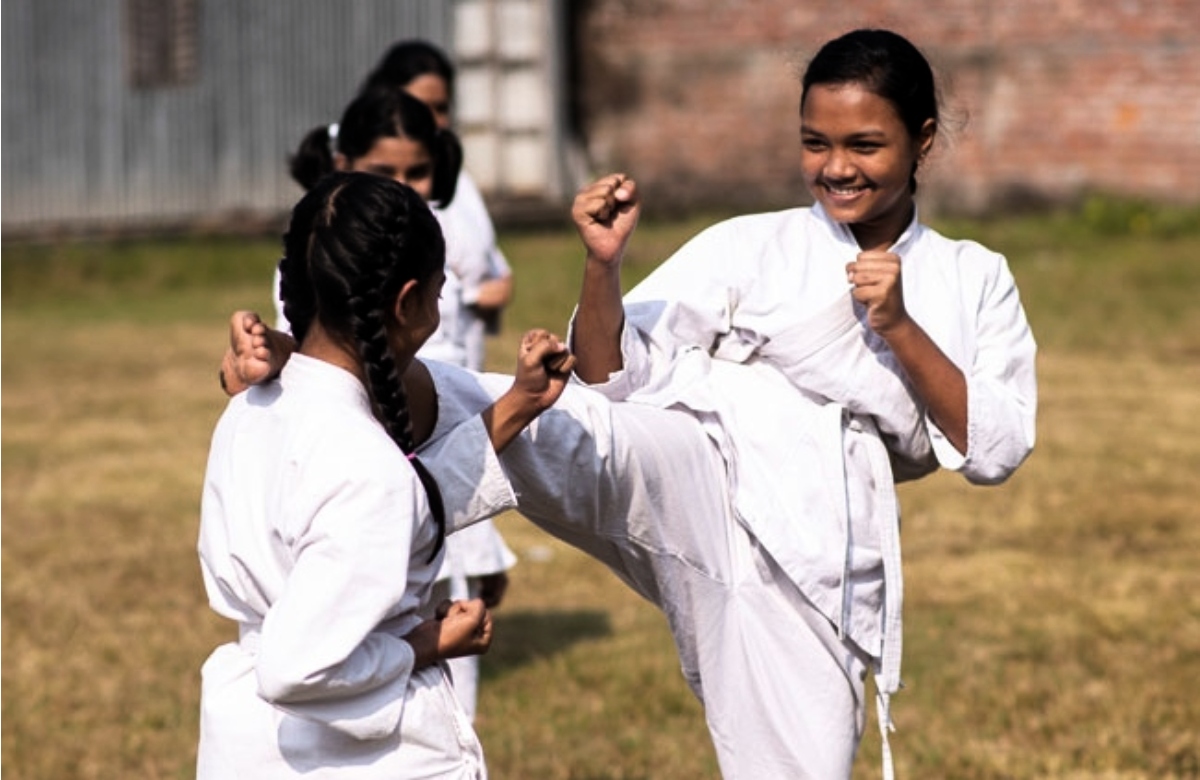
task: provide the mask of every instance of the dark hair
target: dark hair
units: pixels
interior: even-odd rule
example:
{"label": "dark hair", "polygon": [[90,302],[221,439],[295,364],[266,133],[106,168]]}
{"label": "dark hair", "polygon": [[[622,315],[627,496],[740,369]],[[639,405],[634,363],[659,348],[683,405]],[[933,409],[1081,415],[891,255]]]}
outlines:
{"label": "dark hair", "polygon": [[[923,54],[904,37],[887,30],[859,29],[824,44],[808,65],[802,78],[801,109],[811,87],[815,85],[830,85],[859,84],[891,103],[911,136],[916,139],[927,119],[939,120],[939,111],[937,89],[932,69]],[[915,166],[909,189],[916,191]]]}
{"label": "dark hair", "polygon": [[455,70],[449,59],[440,49],[423,40],[412,39],[399,41],[391,46],[374,69],[368,75],[362,88],[363,91],[380,86],[396,89],[405,87],[418,77],[429,74],[439,76],[445,81],[448,95],[452,97],[454,84]]}
{"label": "dark hair", "polygon": [[363,369],[374,413],[397,446],[408,455],[426,491],[439,533],[431,561],[440,549],[445,530],[445,512],[436,482],[419,460],[411,456],[415,447],[407,398],[387,335],[393,307],[403,285],[413,279],[420,285],[430,284],[444,263],[445,245],[438,222],[416,191],[387,178],[365,173],[336,173],[324,177],[296,204],[284,241],[284,256],[280,262],[282,301],[295,338],[302,343],[315,320],[336,340],[354,350]]}
{"label": "dark hair", "polygon": [[[379,139],[385,137],[407,137],[423,145],[435,162],[431,200],[442,208],[453,199],[462,162],[462,148],[453,131],[439,129],[431,111],[424,103],[395,88],[374,88],[361,93],[347,107],[338,125],[335,150],[352,162],[368,153]],[[310,189],[335,168],[329,127],[321,126],[309,131],[289,161],[291,176],[306,189]]]}

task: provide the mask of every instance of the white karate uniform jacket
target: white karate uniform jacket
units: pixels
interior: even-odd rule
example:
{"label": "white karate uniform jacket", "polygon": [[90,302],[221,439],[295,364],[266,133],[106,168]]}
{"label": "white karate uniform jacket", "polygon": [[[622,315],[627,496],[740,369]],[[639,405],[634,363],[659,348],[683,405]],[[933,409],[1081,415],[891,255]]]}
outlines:
{"label": "white karate uniform jacket", "polygon": [[[968,448],[960,454],[915,404],[902,371],[882,340],[861,321],[847,337],[861,339],[889,373],[881,374],[851,350],[829,349],[825,360],[810,349],[829,340],[805,325],[814,321],[846,322],[829,313],[848,307],[863,321],[866,312],[849,298],[845,267],[861,251],[848,227],[830,219],[819,206],[732,218],[697,235],[625,297],[626,322],[622,338],[624,368],[596,388],[607,396],[687,409],[699,416],[725,453],[733,476],[736,513],[791,578],[833,623],[882,663],[880,689],[891,694],[899,685],[901,584],[897,517],[888,454],[899,478],[917,477],[935,467],[927,447],[941,464],[980,484],[1002,482],[1027,456],[1034,445],[1036,401],[1035,344],[1004,258],[973,242],[948,240],[915,219],[890,250],[901,256],[906,309],[966,376],[968,392]],[[824,435],[842,461],[805,474],[790,463],[788,427],[779,423],[774,409],[756,402],[754,386],[701,382],[721,361],[770,364],[825,408]],[[881,562],[888,584],[881,600],[871,581]],[[888,444],[889,454],[879,451],[878,440]],[[865,587],[847,588],[857,577]]]}
{"label": "white karate uniform jacket", "polygon": [[478,187],[464,169],[458,177],[454,199],[443,208],[432,208],[442,229],[446,244],[447,287],[444,291],[440,310],[444,324],[423,348],[422,355],[479,371],[484,370],[486,331],[485,323],[471,307],[478,301],[481,284],[489,280],[511,276],[511,268],[497,245],[495,230]]}
{"label": "white karate uniform jacket", "polygon": [[[414,671],[413,648],[401,638],[416,626],[442,556],[433,554],[436,533],[424,490],[409,462],[372,415],[365,389],[355,377],[341,369],[297,353],[277,381],[233,397],[214,432],[204,487],[198,550],[211,608],[239,625],[239,640],[217,648],[203,667],[199,779],[436,777],[473,778],[486,776],[478,740],[450,688],[441,664]],[[454,511],[451,523],[487,517],[515,505],[512,489],[504,479],[459,485],[457,470],[445,468],[439,476]],[[463,421],[460,427],[473,443],[486,435],[478,418]],[[473,451],[490,471],[500,472],[494,456],[477,447]],[[460,432],[447,430],[443,435],[452,446]]]}

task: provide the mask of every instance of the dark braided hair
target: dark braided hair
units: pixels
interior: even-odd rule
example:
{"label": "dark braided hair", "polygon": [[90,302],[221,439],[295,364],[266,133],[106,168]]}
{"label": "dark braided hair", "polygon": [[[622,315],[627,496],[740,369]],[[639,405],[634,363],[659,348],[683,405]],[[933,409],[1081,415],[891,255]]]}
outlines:
{"label": "dark braided hair", "polygon": [[293,179],[307,190],[335,170],[334,148],[352,163],[370,152],[381,137],[404,137],[423,145],[434,162],[433,183],[430,199],[440,207],[446,207],[453,199],[463,159],[461,143],[452,131],[439,128],[431,110],[425,104],[397,88],[377,87],[362,91],[346,108],[339,123],[336,140],[331,139],[329,126],[319,126],[309,131],[289,159],[289,171]]}
{"label": "dark braided hair", "polygon": [[409,458],[426,491],[438,529],[438,541],[429,560],[436,556],[445,537],[445,514],[441,494],[431,474],[413,454],[415,447],[407,398],[396,362],[389,345],[388,330],[395,301],[405,283],[415,279],[419,286],[431,284],[444,263],[444,242],[438,223],[420,196],[412,189],[387,178],[364,173],[334,173],[320,180],[294,208],[284,243],[285,254],[280,263],[282,300],[296,340],[302,344],[314,321],[319,321],[324,331],[357,354],[364,373],[373,410],[390,437]]}

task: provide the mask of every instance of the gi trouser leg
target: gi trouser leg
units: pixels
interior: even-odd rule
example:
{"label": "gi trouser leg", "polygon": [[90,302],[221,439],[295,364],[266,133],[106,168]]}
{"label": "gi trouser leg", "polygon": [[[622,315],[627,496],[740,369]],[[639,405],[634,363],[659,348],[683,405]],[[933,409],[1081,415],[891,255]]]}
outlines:
{"label": "gi trouser leg", "polygon": [[[561,398],[500,455],[502,463],[518,495],[519,512],[544,530],[601,561],[638,593],[659,607],[668,619],[687,680],[705,706],[706,720],[726,780],[816,779],[848,777],[863,725],[864,658],[804,597],[735,518],[731,509],[725,463],[698,421],[684,412],[627,403],[613,403],[589,390],[571,385]],[[456,393],[455,402],[478,411],[512,384],[509,377],[478,376],[475,389],[439,384],[439,393]]]}

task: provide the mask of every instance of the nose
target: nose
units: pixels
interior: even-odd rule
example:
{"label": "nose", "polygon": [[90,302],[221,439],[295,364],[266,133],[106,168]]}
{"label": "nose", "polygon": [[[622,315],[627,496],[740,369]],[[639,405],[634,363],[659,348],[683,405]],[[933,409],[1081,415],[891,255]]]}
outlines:
{"label": "nose", "polygon": [[852,179],[856,171],[851,157],[845,149],[839,146],[834,146],[830,151],[823,167],[823,173],[826,179],[837,181]]}

